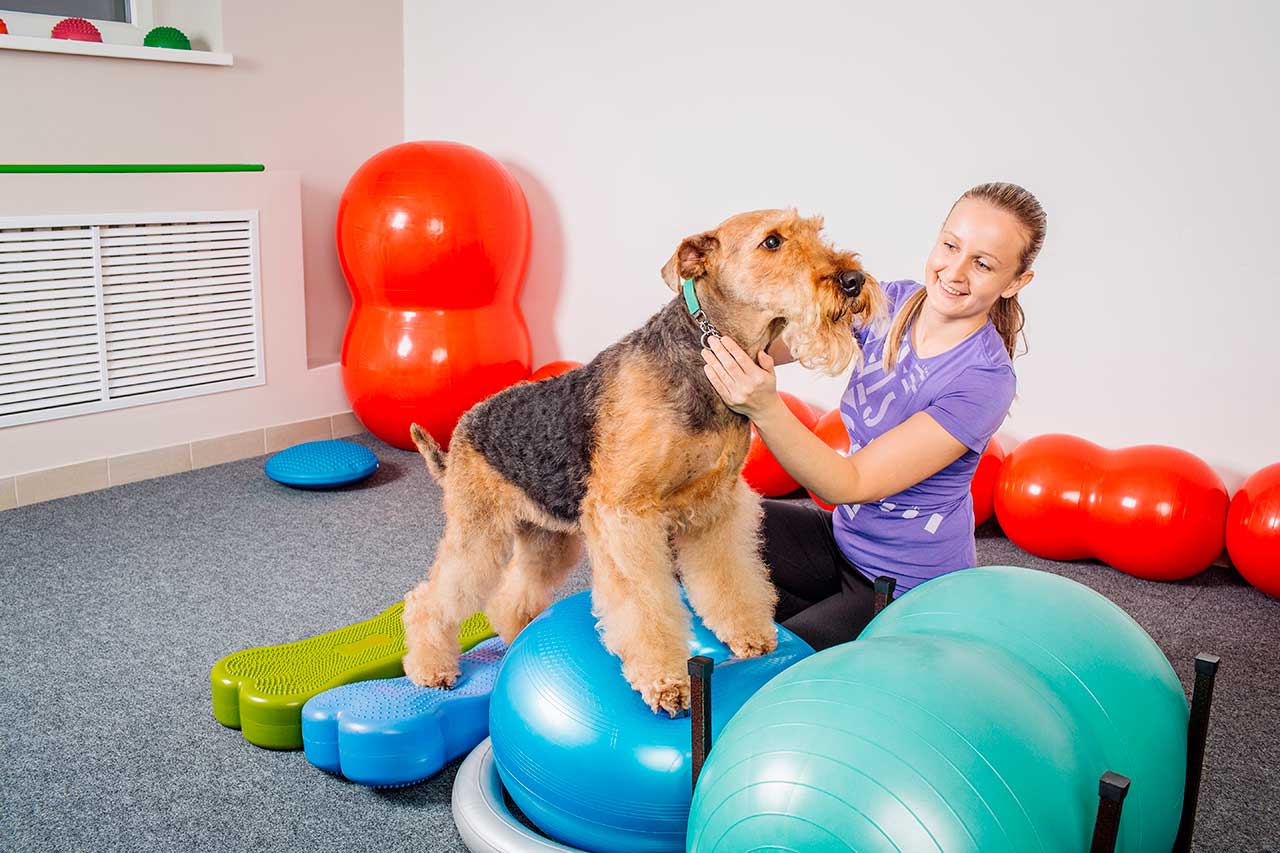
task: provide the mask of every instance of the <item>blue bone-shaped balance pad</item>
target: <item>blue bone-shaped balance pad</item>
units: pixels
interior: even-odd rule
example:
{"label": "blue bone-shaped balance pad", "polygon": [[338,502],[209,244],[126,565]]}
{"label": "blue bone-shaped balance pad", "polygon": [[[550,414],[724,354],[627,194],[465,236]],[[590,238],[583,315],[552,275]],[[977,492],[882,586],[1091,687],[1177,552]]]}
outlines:
{"label": "blue bone-shaped balance pad", "polygon": [[305,754],[314,766],[364,785],[386,787],[409,785],[429,778],[454,759],[467,753],[489,734],[489,698],[507,647],[499,637],[484,641],[460,657],[460,677],[451,690],[418,687],[406,677],[366,681],[343,685],[316,695],[302,708],[302,731]]}

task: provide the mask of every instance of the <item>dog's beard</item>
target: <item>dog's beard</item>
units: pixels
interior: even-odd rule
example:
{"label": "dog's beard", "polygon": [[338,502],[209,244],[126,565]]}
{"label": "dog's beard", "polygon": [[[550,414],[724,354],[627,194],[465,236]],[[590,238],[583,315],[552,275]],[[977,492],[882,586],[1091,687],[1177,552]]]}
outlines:
{"label": "dog's beard", "polygon": [[855,356],[861,359],[861,352],[853,335],[851,327],[852,318],[846,313],[839,312],[837,322],[832,322],[831,315],[822,308],[816,306],[806,311],[802,319],[789,321],[781,336],[788,349],[804,367],[831,375],[838,375],[848,368]]}

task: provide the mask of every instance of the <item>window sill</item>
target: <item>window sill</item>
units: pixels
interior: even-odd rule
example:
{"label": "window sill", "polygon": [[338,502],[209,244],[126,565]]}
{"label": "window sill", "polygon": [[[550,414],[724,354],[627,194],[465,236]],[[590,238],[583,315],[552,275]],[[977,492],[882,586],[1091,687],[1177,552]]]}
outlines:
{"label": "window sill", "polygon": [[0,49],[5,49],[94,56],[194,64],[230,66],[234,63],[232,54],[204,51],[146,47],[144,46],[90,42],[0,34]]}

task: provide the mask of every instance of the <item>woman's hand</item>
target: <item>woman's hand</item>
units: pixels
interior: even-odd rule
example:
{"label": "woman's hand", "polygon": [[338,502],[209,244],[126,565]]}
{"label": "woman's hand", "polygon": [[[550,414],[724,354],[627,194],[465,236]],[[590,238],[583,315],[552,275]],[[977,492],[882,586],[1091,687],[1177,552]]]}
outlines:
{"label": "woman's hand", "polygon": [[758,364],[751,359],[732,338],[712,336],[709,347],[701,350],[704,363],[704,372],[715,389],[730,409],[753,420],[776,405],[782,405],[777,389],[773,358],[763,349],[759,354]]}

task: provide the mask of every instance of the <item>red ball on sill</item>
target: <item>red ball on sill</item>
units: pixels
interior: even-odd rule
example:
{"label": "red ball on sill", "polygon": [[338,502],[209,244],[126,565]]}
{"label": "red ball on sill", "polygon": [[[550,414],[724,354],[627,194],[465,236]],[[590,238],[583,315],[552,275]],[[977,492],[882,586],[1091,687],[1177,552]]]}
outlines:
{"label": "red ball on sill", "polygon": [[103,41],[100,31],[88,20],[73,17],[61,20],[52,28],[51,37],[55,39],[60,39],[99,43]]}

